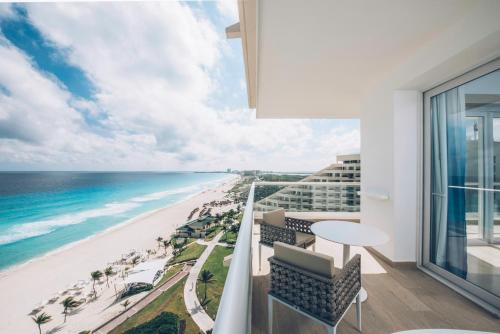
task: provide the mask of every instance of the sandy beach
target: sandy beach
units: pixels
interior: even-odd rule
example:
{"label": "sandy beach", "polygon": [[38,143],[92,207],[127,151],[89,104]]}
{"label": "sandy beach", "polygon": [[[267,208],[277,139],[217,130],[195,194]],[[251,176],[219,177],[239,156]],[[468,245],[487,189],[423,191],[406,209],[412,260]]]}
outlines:
{"label": "sandy beach", "polygon": [[[19,266],[0,272],[0,311],[2,318],[0,325],[0,333],[37,333],[38,329],[28,314],[37,304],[78,281],[90,279],[90,272],[103,269],[109,264],[119,259],[126,253],[133,249],[138,250],[157,249],[158,245],[155,239],[159,236],[168,239],[177,227],[185,223],[189,214],[193,209],[213,200],[221,200],[237,180],[226,181],[217,188],[210,189],[173,205],[144,214],[120,225]],[[54,305],[50,305],[50,310],[60,310],[57,314],[50,312],[53,320],[42,327],[42,332],[61,333],[77,333],[83,330],[92,329],[109,318],[111,311],[107,311],[112,300],[113,293],[108,292],[109,296],[102,296],[109,300],[106,307],[101,303],[90,303],[79,312],[68,317],[67,323],[63,324],[62,307],[58,300]],[[216,209],[212,213],[218,213]]]}

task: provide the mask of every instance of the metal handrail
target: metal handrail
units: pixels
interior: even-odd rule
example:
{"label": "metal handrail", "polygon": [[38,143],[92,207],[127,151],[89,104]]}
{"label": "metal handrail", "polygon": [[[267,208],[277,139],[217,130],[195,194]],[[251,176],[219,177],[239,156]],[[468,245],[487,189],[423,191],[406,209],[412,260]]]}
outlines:
{"label": "metal handrail", "polygon": [[245,208],[236,244],[220,302],[213,330],[213,334],[247,334],[251,332],[251,312],[252,290],[252,240],[254,192],[255,184],[252,183]]}
{"label": "metal handrail", "polygon": [[359,186],[361,182],[357,181],[352,181],[326,182],[322,182],[302,181],[259,181],[255,182],[256,187],[257,186],[267,186],[271,185],[284,186],[304,185],[315,186]]}

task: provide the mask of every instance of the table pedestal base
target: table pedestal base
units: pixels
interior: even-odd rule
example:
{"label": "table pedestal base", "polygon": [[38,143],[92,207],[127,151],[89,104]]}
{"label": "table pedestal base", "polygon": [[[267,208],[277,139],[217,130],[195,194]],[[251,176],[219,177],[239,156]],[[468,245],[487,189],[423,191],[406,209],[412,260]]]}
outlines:
{"label": "table pedestal base", "polygon": [[[361,288],[359,294],[360,294],[361,300],[362,303],[366,301],[368,297],[367,291],[362,287]],[[353,304],[357,303],[356,302],[354,299]]]}
{"label": "table pedestal base", "polygon": [[[350,245],[343,244],[343,267],[346,265],[349,260],[351,256],[350,251]],[[360,292],[361,302],[365,302],[367,299],[368,295],[366,290],[362,287],[361,286]],[[355,301],[352,302],[355,303]]]}

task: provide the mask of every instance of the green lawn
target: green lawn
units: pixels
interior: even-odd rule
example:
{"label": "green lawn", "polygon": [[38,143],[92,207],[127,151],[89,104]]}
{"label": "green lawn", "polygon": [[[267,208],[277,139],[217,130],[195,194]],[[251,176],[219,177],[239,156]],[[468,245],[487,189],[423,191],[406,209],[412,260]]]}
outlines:
{"label": "green lawn", "polygon": [[181,262],[198,259],[201,255],[205,249],[206,247],[205,245],[201,245],[196,243],[191,243],[193,244],[188,245],[179,255],[174,258],[170,264],[180,263]]}
{"label": "green lawn", "polygon": [[188,237],[190,238],[186,238],[186,244],[189,244],[196,241],[198,239],[196,238]]}
{"label": "green lawn", "polygon": [[220,242],[224,242],[231,241],[231,240],[235,242],[236,242],[238,234],[229,230],[223,235],[223,236],[220,240]]}
{"label": "green lawn", "polygon": [[188,314],[184,304],[183,295],[184,284],[185,284],[187,278],[184,278],[173,286],[167,291],[162,294],[138,313],[127,319],[126,321],[110,332],[110,334],[119,334],[123,333],[127,330],[139,325],[154,318],[164,311],[175,313],[182,319],[186,320],[186,329],[185,334],[197,334],[201,332],[197,326]]}
{"label": "green lawn", "polygon": [[[221,246],[216,246],[208,258],[203,267],[202,270],[208,270],[214,274],[214,282],[207,284],[207,299],[211,301],[206,305],[204,307],[208,314],[214,319],[217,311],[227,275],[229,267],[223,267],[223,261],[224,257],[232,253],[234,249]],[[203,304],[204,292],[204,284],[198,281],[197,286],[197,294],[199,299]]]}
{"label": "green lawn", "polygon": [[184,265],[182,264],[179,264],[170,266],[169,267],[162,277],[160,281],[158,282],[157,286],[159,286],[167,281],[176,274],[181,271]]}

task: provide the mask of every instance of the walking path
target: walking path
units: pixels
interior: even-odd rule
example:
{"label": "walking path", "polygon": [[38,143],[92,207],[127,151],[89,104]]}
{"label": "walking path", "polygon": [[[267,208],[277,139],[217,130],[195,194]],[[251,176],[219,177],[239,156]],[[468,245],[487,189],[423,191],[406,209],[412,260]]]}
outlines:
{"label": "walking path", "polygon": [[104,334],[109,332],[118,326],[130,317],[137,313],[159,296],[185,277],[189,273],[190,265],[185,264],[182,270],[177,273],[166,282],[162,285],[157,288],[133,305],[126,311],[111,320],[92,332],[98,334]]}
{"label": "walking path", "polygon": [[[199,239],[195,242],[198,244],[207,246],[212,243],[213,239],[212,241],[205,241],[201,239]],[[218,246],[229,247],[230,245],[224,242],[218,242],[217,244]],[[224,233],[223,231],[222,233]]]}
{"label": "walking path", "polygon": [[196,292],[196,286],[198,277],[202,267],[213,250],[218,245],[219,239],[223,236],[223,232],[220,232],[215,238],[208,242],[206,242],[207,247],[191,269],[184,288],[184,300],[188,312],[194,321],[203,332],[213,328],[214,322],[207,313],[206,313],[198,299]]}

